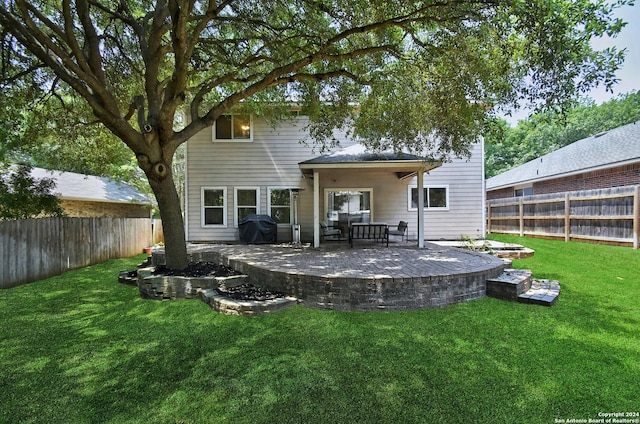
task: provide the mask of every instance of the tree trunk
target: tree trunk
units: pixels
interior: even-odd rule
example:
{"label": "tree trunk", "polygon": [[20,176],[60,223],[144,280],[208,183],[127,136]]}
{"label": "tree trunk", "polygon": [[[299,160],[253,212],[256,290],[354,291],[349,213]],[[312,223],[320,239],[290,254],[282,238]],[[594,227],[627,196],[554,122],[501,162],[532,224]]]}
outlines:
{"label": "tree trunk", "polygon": [[180,270],[186,268],[188,261],[185,236],[184,223],[179,197],[176,189],[170,169],[164,178],[160,179],[149,178],[149,182],[157,200],[162,221],[165,241],[165,249],[166,265],[169,269]]}

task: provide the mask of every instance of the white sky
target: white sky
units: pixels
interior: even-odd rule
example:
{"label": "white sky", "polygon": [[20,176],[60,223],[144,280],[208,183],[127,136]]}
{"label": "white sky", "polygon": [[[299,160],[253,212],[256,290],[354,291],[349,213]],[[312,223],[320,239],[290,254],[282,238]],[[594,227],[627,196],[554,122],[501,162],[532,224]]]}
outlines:
{"label": "white sky", "polygon": [[[605,91],[604,87],[599,87],[591,91],[588,96],[594,99],[598,105],[615,97],[636,90],[640,91],[640,5],[634,6],[626,6],[617,10],[615,16],[623,19],[627,24],[615,39],[607,38],[599,39],[592,42],[593,47],[598,50],[608,47],[615,46],[620,50],[626,47],[627,51],[625,61],[616,74],[619,80],[618,84],[614,85],[613,89],[613,93]],[[512,117],[506,116],[504,117],[510,125],[515,126],[518,121],[527,117],[528,112],[523,110],[518,110]]]}

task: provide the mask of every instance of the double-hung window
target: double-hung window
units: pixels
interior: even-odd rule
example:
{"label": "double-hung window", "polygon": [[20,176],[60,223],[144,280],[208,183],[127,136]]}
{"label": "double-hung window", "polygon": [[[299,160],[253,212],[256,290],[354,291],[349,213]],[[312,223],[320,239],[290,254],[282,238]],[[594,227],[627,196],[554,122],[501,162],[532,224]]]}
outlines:
{"label": "double-hung window", "polygon": [[221,115],[216,121],[213,128],[213,142],[248,142],[252,141],[253,136],[251,115],[247,114],[235,114],[233,115]]}
{"label": "double-hung window", "polygon": [[226,188],[222,187],[203,187],[201,190],[202,217],[201,218],[203,227],[222,226],[222,227],[227,225],[226,209]]}
{"label": "double-hung window", "polygon": [[257,187],[237,187],[234,191],[235,214],[236,226],[248,215],[260,213],[259,205],[260,193],[260,189]]}
{"label": "double-hung window", "polygon": [[[449,191],[448,186],[426,186],[424,189],[424,208],[431,210],[448,210],[449,206]],[[417,210],[418,206],[418,190],[417,186],[409,186],[408,207],[409,211]]]}
{"label": "double-hung window", "polygon": [[292,204],[291,197],[291,190],[287,188],[269,188],[268,201],[269,214],[274,221],[278,224],[290,224],[291,222],[292,211],[291,204]]}

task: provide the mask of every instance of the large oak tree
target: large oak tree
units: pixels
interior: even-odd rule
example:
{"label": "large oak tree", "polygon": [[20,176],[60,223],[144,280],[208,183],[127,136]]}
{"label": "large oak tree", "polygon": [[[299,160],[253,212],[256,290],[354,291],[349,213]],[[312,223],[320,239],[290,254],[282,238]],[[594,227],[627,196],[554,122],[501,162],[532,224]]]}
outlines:
{"label": "large oak tree", "polygon": [[[46,91],[82,98],[98,120],[133,151],[156,196],[165,230],[167,266],[181,269],[187,262],[182,215],[171,169],[175,149],[199,131],[214,124],[218,117],[235,109],[277,117],[287,102],[299,104],[311,118],[310,133],[319,142],[330,143],[334,127],[346,127],[373,147],[407,147],[435,156],[462,155],[484,130],[488,118],[501,106],[512,106],[523,100],[545,107],[563,107],[570,103],[576,94],[600,83],[610,86],[623,55],[614,50],[593,51],[589,43],[592,36],[615,35],[624,24],[611,16],[615,8],[630,1],[544,0],[174,0],[61,0],[3,0],[0,10],[2,37],[2,80],[5,88],[40,80]],[[188,125],[178,130],[173,126],[177,113],[186,113]]]}

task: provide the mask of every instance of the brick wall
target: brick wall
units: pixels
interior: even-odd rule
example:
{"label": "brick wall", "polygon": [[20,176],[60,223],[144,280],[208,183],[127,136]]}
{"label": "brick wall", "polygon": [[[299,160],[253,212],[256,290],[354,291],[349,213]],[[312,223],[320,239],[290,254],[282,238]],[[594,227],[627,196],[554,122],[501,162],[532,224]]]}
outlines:
{"label": "brick wall", "polygon": [[490,200],[502,198],[506,198],[513,197],[514,195],[514,189],[511,187],[507,188],[505,188],[497,190],[487,191],[486,196],[487,200]]}
{"label": "brick wall", "polygon": [[634,164],[580,174],[537,183],[534,183],[534,194],[544,194],[571,191],[589,190],[634,185],[640,184],[640,162]]}
{"label": "brick wall", "polygon": [[[640,161],[638,163],[606,169],[569,176],[541,182],[533,184],[533,191],[535,195],[540,194],[599,189],[626,186],[640,185]],[[488,191],[486,195],[487,200],[514,197],[514,188],[510,187],[497,190]]]}
{"label": "brick wall", "polygon": [[150,218],[150,209],[148,205],[144,205],[129,203],[90,202],[89,201],[63,200],[61,205],[65,213],[69,217],[106,217],[137,218]]}

